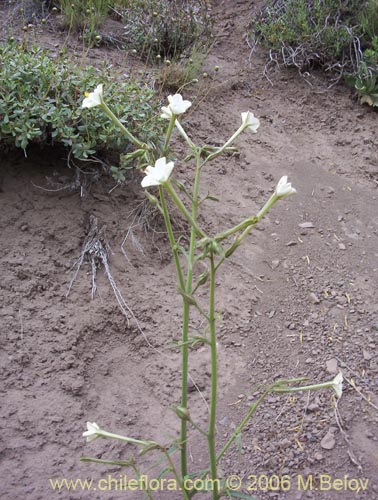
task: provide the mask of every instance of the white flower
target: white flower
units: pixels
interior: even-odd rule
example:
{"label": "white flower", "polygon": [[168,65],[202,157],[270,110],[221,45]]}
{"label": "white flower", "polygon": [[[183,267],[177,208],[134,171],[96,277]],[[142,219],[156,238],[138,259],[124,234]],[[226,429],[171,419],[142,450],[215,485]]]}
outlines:
{"label": "white flower", "polygon": [[276,195],[280,198],[284,198],[296,193],[296,189],[292,187],[291,183],[286,182],[288,178],[287,176],[283,176],[278,183],[275,190]]}
{"label": "white flower", "polygon": [[249,111],[247,112],[243,112],[241,113],[242,119],[242,123],[243,125],[254,133],[256,133],[260,125],[260,121]]}
{"label": "white flower", "polygon": [[164,107],[164,105],[161,109],[162,112],[160,116],[162,118],[170,120],[171,116],[172,116],[172,112],[170,108],[168,107]]}
{"label": "white flower", "polygon": [[141,185],[144,187],[156,186],[160,185],[168,180],[171,173],[174,167],[174,162],[170,162],[166,163],[166,158],[162,157],[155,162],[155,166],[148,166],[145,170],[146,175],[142,181]]}
{"label": "white flower", "polygon": [[93,92],[89,93],[85,93],[85,99],[84,99],[82,104],[82,108],[90,108],[95,107],[99,105],[101,105],[102,101],[103,93],[103,85],[99,84]]}
{"label": "white flower", "polygon": [[94,422],[93,423],[89,422],[87,422],[87,431],[85,431],[82,436],[87,438],[86,441],[88,442],[92,441],[98,437],[99,437],[98,431],[100,431],[100,427]]}
{"label": "white flower", "polygon": [[176,94],[174,95],[169,95],[168,98],[169,103],[168,107],[162,107],[161,112],[162,110],[161,118],[171,119],[172,114],[177,115],[183,114],[190,107],[192,103],[187,100],[183,100],[181,94]]}
{"label": "white flower", "polygon": [[338,398],[339,398],[342,396],[343,384],[343,376],[341,372],[339,372],[334,379],[332,383],[332,386],[335,391]]}

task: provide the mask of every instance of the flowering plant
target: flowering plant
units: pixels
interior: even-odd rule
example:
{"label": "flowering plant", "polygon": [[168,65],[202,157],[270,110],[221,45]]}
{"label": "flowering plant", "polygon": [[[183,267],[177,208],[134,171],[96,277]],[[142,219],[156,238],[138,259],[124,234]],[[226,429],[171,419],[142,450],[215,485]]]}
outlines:
{"label": "flowering plant", "polygon": [[[216,445],[216,423],[218,383],[216,308],[216,276],[225,260],[231,256],[243,242],[251,231],[278,201],[296,193],[286,175],[280,179],[273,193],[256,215],[251,215],[235,226],[212,235],[208,234],[205,228],[200,226],[198,219],[200,178],[205,166],[224,152],[231,150],[236,139],[245,129],[256,133],[260,125],[258,118],[248,111],[241,114],[242,124],[237,130],[221,147],[197,146],[188,136],[178,118],[189,109],[191,103],[177,94],[168,97],[169,105],[162,108],[162,117],[169,119],[164,145],[161,149],[147,146],[131,135],[122,124],[118,124],[138,149],[145,152],[150,161],[142,181],[142,187],[156,189],[158,197],[146,191],[147,198],[158,207],[163,216],[176,269],[179,292],[182,298],[183,309],[182,335],[180,344],[182,360],[181,387],[181,402],[174,408],[181,422],[180,436],[176,444],[180,454],[180,468],[171,457],[172,448],[155,442],[137,440],[103,431],[97,424],[88,422],[87,429],[83,435],[89,441],[98,437],[119,439],[142,446],[139,455],[158,450],[165,455],[169,471],[175,476],[181,489],[184,500],[188,500],[199,491],[187,485],[186,479],[210,477],[212,486],[210,491],[213,500],[217,500],[223,496],[243,498],[253,498],[228,489],[227,482],[221,477],[218,466],[220,460],[242,432],[245,426],[267,395],[273,392],[282,393],[330,388],[340,397],[342,392],[342,373],[338,374],[333,381],[318,384],[306,385],[294,385],[303,382],[305,378],[276,381],[264,388],[259,398],[250,407],[246,415],[220,451]],[[201,428],[191,416],[188,401],[188,372],[190,346],[200,343],[209,347],[211,358],[211,391],[208,424],[206,429]],[[167,161],[167,155],[171,153],[169,145],[175,128],[190,148],[189,158],[194,158],[195,164],[193,187],[191,192],[184,186],[185,199],[180,197],[175,187],[182,185],[172,177],[174,166],[174,161]],[[190,473],[188,463],[188,426],[205,435],[208,449],[209,465],[205,470]],[[188,248],[184,249],[172,231],[171,216],[167,207],[167,196],[171,199],[190,226],[190,239]],[[101,106],[111,119],[117,124],[117,119],[107,107],[103,99],[102,88],[98,87],[94,93],[89,94],[83,103],[84,107]],[[208,324],[203,333],[193,338],[189,334],[189,320],[196,310]],[[208,286],[208,306],[204,309],[195,294],[201,286]],[[195,269],[200,260],[207,269],[198,276]],[[107,463],[120,464],[116,460]],[[151,491],[146,495],[151,498]]]}

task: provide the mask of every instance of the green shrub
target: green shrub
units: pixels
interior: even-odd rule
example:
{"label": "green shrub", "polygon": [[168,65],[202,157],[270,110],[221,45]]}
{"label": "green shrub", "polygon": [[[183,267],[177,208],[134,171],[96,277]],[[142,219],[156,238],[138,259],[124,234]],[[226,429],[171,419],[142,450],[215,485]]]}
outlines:
{"label": "green shrub", "polygon": [[255,37],[272,50],[272,55],[276,61],[286,66],[297,66],[302,72],[315,67],[321,67],[327,71],[340,72],[356,68],[358,63],[358,55],[354,54],[355,33],[350,24],[351,13],[359,6],[360,0],[276,0],[269,3],[255,19],[253,23]]}
{"label": "green shrub", "polygon": [[343,77],[356,88],[362,103],[378,106],[378,0],[272,0],[268,4],[253,21],[253,36],[256,41],[260,41],[269,48],[271,61],[287,66],[294,66],[303,71],[307,71],[315,67],[319,67],[330,73],[336,82]]}
{"label": "green shrub", "polygon": [[50,57],[47,52],[39,48],[26,48],[13,41],[0,45],[0,144],[25,149],[32,143],[51,145],[59,143],[66,145],[75,158],[83,160],[95,155],[103,155],[110,151],[127,152],[130,145],[109,120],[100,110],[82,110],[81,105],[85,91],[92,91],[99,83],[103,83],[107,102],[114,112],[121,117],[122,122],[127,123],[130,130],[143,140],[160,136],[160,121],[155,119],[157,111],[153,90],[142,88],[135,82],[128,80],[121,83],[111,78],[107,69],[98,70],[92,67],[81,68],[66,59]]}
{"label": "green shrub", "polygon": [[364,58],[357,70],[354,74],[350,75],[348,79],[349,83],[353,84],[358,93],[361,104],[367,104],[374,107],[378,107],[378,36],[374,36],[371,42],[371,48],[365,50],[363,54]]}
{"label": "green shrub", "polygon": [[80,30],[92,32],[102,24],[106,18],[109,10],[109,0],[56,0],[55,4],[61,11],[64,17],[64,22],[67,28],[76,31]]}
{"label": "green shrub", "polygon": [[173,59],[190,50],[200,37],[207,37],[210,33],[211,22],[205,0],[130,0],[126,2],[122,2],[124,5],[121,12],[125,26],[125,36],[128,44],[138,52],[140,56],[148,59],[157,55],[168,58]]}

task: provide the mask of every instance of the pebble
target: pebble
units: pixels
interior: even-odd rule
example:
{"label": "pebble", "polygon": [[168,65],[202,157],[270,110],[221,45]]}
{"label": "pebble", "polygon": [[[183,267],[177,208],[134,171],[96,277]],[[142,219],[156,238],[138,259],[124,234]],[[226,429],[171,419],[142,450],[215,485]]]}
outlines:
{"label": "pebble", "polygon": [[273,259],[275,260],[272,260],[272,262],[271,266],[273,270],[277,268],[279,266],[280,262],[281,261],[277,259]]}
{"label": "pebble", "polygon": [[346,248],[345,244],[341,243],[338,245],[338,246],[340,250],[346,250]]}
{"label": "pebble", "polygon": [[327,361],[326,362],[326,371],[330,374],[336,374],[338,371],[338,363],[337,359],[333,358],[332,358]]}
{"label": "pebble", "polygon": [[373,354],[368,352],[369,351],[363,350],[363,356],[364,360],[369,361],[374,358]]}
{"label": "pebble", "polygon": [[320,444],[322,448],[327,450],[331,450],[335,447],[336,441],[333,433],[329,431],[328,431],[326,435],[322,439]]}
{"label": "pebble", "polygon": [[288,247],[297,245],[297,242],[293,240],[291,242],[290,240],[287,244]]}
{"label": "pebble", "polygon": [[312,304],[319,304],[320,302],[320,300],[318,296],[313,292],[311,292],[309,296],[311,301],[312,302],[314,303]]}
{"label": "pebble", "polygon": [[313,228],[315,227],[313,223],[311,222],[305,222],[300,224],[299,223],[299,227],[304,229],[308,229]]}

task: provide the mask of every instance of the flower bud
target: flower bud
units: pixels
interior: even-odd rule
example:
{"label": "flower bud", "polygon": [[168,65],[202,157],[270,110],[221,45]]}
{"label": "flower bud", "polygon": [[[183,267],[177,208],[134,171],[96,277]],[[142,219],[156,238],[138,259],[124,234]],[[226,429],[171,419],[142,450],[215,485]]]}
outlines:
{"label": "flower bud", "polygon": [[181,420],[190,421],[190,415],[188,409],[181,406],[177,406],[176,408],[175,406],[175,412],[176,414]]}

